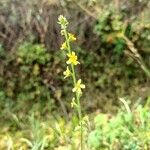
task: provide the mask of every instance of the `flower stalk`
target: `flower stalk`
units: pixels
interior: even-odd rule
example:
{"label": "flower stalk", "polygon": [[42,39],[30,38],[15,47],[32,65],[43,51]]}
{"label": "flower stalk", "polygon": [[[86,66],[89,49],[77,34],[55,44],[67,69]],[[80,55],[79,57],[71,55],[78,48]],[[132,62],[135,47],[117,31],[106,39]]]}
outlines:
{"label": "flower stalk", "polygon": [[67,30],[68,22],[66,18],[64,16],[60,15],[58,19],[58,24],[60,24],[61,28],[61,33],[65,38],[65,42],[62,44],[61,49],[62,51],[63,49],[66,53],[67,58],[68,56],[68,60],[66,62],[67,66],[67,70],[64,73],[65,77],[63,78],[67,78],[71,76],[73,81],[73,87],[72,91],[75,95],[71,103],[72,107],[74,107],[77,111],[79,120],[80,128],[80,136],[81,134],[80,141],[80,149],[83,150],[83,132],[82,115],[81,104],[80,100],[82,93],[82,89],[86,88],[85,87],[85,85],[81,83],[81,79],[77,80],[76,76],[75,67],[76,66],[79,64],[78,58],[76,54],[71,48],[71,42],[75,41],[76,39],[76,38],[73,34],[68,32]]}

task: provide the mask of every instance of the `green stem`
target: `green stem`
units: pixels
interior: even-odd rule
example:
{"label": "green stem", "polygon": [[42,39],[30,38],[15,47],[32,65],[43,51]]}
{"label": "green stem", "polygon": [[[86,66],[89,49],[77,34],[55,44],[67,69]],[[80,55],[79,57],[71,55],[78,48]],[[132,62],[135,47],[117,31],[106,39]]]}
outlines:
{"label": "green stem", "polygon": [[[83,133],[82,118],[82,114],[80,100],[80,96],[76,91],[76,97],[77,105],[77,109],[80,125],[81,138],[80,136],[81,143],[81,150],[83,150]],[[69,53],[70,55],[72,51],[71,50],[69,39],[68,34],[66,30],[67,29],[64,29],[64,33],[67,44],[68,49],[67,49]],[[72,75],[73,81],[74,86],[75,86],[77,82],[75,72],[74,66],[75,65],[71,64]]]}
{"label": "green stem", "polygon": [[76,92],[77,98],[77,102],[78,108],[77,106],[79,118],[80,124],[81,140],[81,150],[83,149],[83,131],[82,118],[82,114],[80,101],[80,97]]}

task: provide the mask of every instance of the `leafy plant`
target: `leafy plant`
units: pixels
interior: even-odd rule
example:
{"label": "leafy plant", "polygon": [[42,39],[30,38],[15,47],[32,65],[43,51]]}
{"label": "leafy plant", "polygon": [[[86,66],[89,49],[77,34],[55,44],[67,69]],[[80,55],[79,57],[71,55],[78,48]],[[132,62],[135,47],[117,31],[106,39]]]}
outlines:
{"label": "leafy plant", "polygon": [[[147,132],[149,132],[148,118],[150,117],[150,111],[147,109],[149,104],[148,105],[144,107],[140,105],[133,109],[133,111],[131,112],[120,110],[115,117],[107,116],[109,115],[100,114],[95,117],[94,122],[95,128],[89,135],[88,139],[88,143],[90,147],[96,150],[101,148],[112,149],[118,149],[129,150],[133,149],[138,150],[145,147],[149,147],[149,141],[148,143],[149,138],[147,138]],[[146,137],[142,139],[140,138],[142,138],[141,136]],[[125,105],[128,103],[124,102],[126,103]]]}
{"label": "leafy plant", "polygon": [[50,60],[50,56],[47,52],[43,45],[38,44],[34,44],[34,45],[30,42],[26,42],[21,45],[20,46],[17,51],[18,61],[19,63],[28,64],[38,63],[39,64],[44,64]]}

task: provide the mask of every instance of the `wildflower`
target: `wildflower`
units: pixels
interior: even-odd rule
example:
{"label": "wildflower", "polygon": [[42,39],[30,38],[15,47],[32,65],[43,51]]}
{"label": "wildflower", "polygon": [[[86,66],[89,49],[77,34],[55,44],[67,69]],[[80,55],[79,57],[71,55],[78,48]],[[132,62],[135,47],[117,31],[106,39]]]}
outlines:
{"label": "wildflower", "polygon": [[75,102],[75,98],[73,97],[71,104],[72,109],[74,106],[78,106],[77,105]]}
{"label": "wildflower", "polygon": [[85,88],[85,85],[83,84],[81,84],[81,79],[79,79],[76,84],[74,88],[71,90],[74,92],[80,93],[81,94],[83,92],[80,90]]}
{"label": "wildflower", "polygon": [[63,29],[62,28],[61,33],[62,36],[65,35],[65,30]]}
{"label": "wildflower", "polygon": [[75,65],[80,64],[77,60],[78,59],[75,53],[75,52],[70,53],[72,54],[67,54],[67,55],[69,58],[67,62],[65,63],[70,64],[71,64]]}
{"label": "wildflower", "polygon": [[61,46],[60,50],[61,49],[62,50],[66,50],[67,48],[67,43],[65,41]]}
{"label": "wildflower", "polygon": [[60,24],[62,29],[65,29],[67,27],[68,23],[67,19],[62,15],[61,14],[58,18],[58,24]]}
{"label": "wildflower", "polygon": [[69,37],[69,40],[72,41],[76,41],[76,38],[74,34],[70,33],[68,33]]}
{"label": "wildflower", "polygon": [[87,115],[82,118],[82,123],[83,125],[87,125],[89,122],[89,117]]}
{"label": "wildflower", "polygon": [[63,73],[65,77],[63,78],[66,78],[70,76],[71,74],[71,70],[70,72],[68,65],[66,71],[63,72]]}

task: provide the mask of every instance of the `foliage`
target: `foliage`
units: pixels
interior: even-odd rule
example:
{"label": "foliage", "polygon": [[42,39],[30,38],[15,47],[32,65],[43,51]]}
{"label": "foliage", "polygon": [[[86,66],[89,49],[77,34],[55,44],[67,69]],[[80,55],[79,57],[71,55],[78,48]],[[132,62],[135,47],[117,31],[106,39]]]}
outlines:
{"label": "foliage", "polygon": [[[1,43],[0,54],[1,61],[0,72],[0,82],[2,82],[2,90],[7,100],[10,100],[9,104],[12,104],[11,100],[16,101],[18,96],[25,100],[28,99],[35,96],[28,92],[35,91],[38,93],[37,86],[41,86],[41,90],[40,95],[44,95],[43,91],[50,92],[49,96],[56,101],[56,106],[60,105],[57,99],[64,99],[64,104],[69,110],[67,100],[70,96],[68,92],[68,86],[65,87],[63,92],[61,86],[64,86],[64,81],[60,75],[64,67],[59,58],[64,58],[64,54],[59,54],[57,50],[61,42],[61,37],[56,18],[63,10],[67,10],[65,14],[70,21],[70,30],[78,34],[77,42],[80,47],[76,49],[80,56],[81,64],[78,70],[81,77],[85,79],[88,85],[87,88],[89,95],[92,95],[92,89],[97,89],[99,94],[95,100],[95,106],[91,106],[89,107],[100,107],[104,104],[97,104],[100,98],[103,101],[114,101],[111,103],[118,103],[113,99],[118,99],[118,96],[127,96],[135,98],[139,96],[144,99],[148,96],[147,83],[147,79],[138,66],[131,58],[127,58],[123,55],[126,53],[127,46],[125,42],[122,38],[116,38],[115,33],[125,30],[126,35],[133,43],[143,58],[149,68],[149,20],[149,1],[145,0],[141,2],[126,1],[124,0],[119,3],[119,11],[115,11],[116,7],[114,1],[91,1],[71,1],[65,0],[59,1],[35,0],[31,1],[29,0],[23,1],[17,0],[15,3],[10,0],[0,1],[0,7],[2,18],[0,24],[0,39]],[[147,90],[144,94],[136,95],[143,88]],[[30,84],[27,88],[27,84],[35,82],[38,85],[34,87]],[[135,91],[133,87],[138,87]],[[136,10],[140,8],[140,12]],[[31,54],[27,52],[31,50]],[[115,95],[114,89],[116,89],[116,93]],[[38,100],[40,96],[36,96]]]}
{"label": "foliage", "polygon": [[17,52],[18,62],[21,64],[28,64],[26,65],[30,64],[28,65],[35,63],[39,64],[43,64],[43,65],[47,63],[50,59],[50,56],[47,52],[46,54],[46,49],[44,48],[44,44],[43,46],[38,44],[34,44],[34,46],[32,43],[26,42],[21,45],[20,46],[17,51],[16,54]]}
{"label": "foliage", "polygon": [[[109,7],[109,6],[101,12],[102,16],[99,19],[97,24],[95,28],[96,33],[101,37],[102,43],[106,45],[106,50],[111,50],[119,56],[123,55],[124,53],[128,54],[128,56],[134,59],[139,65],[143,70],[148,77],[150,77],[150,74],[149,69],[145,64],[140,54],[142,53],[137,49],[135,45],[139,44],[141,42],[137,41],[140,40],[136,37],[145,37],[146,39],[145,38],[144,42],[148,43],[147,38],[149,36],[142,36],[147,34],[149,32],[146,28],[146,30],[143,29],[147,26],[148,28],[149,24],[144,25],[141,29],[138,28],[139,26],[135,20],[131,20],[129,23],[129,18],[127,19],[125,18],[125,14],[121,11],[115,11],[115,9]],[[140,49],[142,47],[146,51],[148,47],[144,44],[145,45],[140,45]],[[143,30],[144,33],[139,34],[140,30]],[[136,39],[136,40],[134,39],[135,37]],[[137,34],[138,31],[138,36]]]}
{"label": "foliage", "polygon": [[[21,109],[23,105],[28,103],[32,105],[33,103],[34,102],[38,102],[42,104],[35,106],[34,104],[34,107],[43,107],[42,105],[48,104],[52,106],[53,100],[51,99],[51,95],[49,92],[48,86],[46,86],[43,82],[42,75],[42,67],[43,65],[47,66],[48,65],[50,60],[50,56],[49,54],[43,46],[38,44],[33,44],[26,42],[25,42],[18,48],[14,54],[11,54],[4,57],[2,61],[1,84],[2,86],[0,90],[1,90],[1,109],[4,108],[10,107],[12,112],[13,111],[12,107],[16,110],[17,110]],[[25,111],[29,111],[28,106],[26,105],[24,108]],[[13,106],[17,104],[17,107],[13,107]],[[50,107],[45,108],[50,110]]]}
{"label": "foliage", "polygon": [[125,43],[123,39],[119,38],[117,38],[115,34],[123,31],[124,24],[123,24],[122,20],[123,16],[120,14],[115,13],[114,11],[110,9],[106,10],[104,8],[103,12],[103,15],[99,18],[98,22],[95,27],[95,32],[100,36],[103,43],[106,44],[106,50],[110,50],[112,49],[116,54],[121,55],[123,54],[123,50],[125,49]]}
{"label": "foliage", "polygon": [[[0,3],[0,113],[0,149],[44,150],[48,149],[59,150],[77,150],[81,144],[80,136],[82,132],[84,147],[85,150],[105,150],[109,149],[136,150],[150,150],[150,124],[150,115],[149,80],[141,70],[148,72],[150,64],[149,58],[150,50],[150,25],[149,18],[150,0],[144,0],[123,1],[115,0],[81,0],[59,0],[27,0],[23,1],[17,0],[2,0]],[[67,29],[66,33],[65,41],[61,46],[61,52],[58,50],[65,31],[60,32],[58,27],[57,20],[59,14],[64,14],[69,19],[70,25]],[[66,83],[65,79],[74,75],[74,69],[71,69],[77,65],[77,81],[74,83],[72,91],[75,92],[75,96],[71,102],[72,92],[68,92],[73,82],[69,80]],[[86,82],[86,92],[83,93],[81,102],[77,97],[85,86],[81,82],[80,77]],[[62,18],[63,30],[68,24],[67,20]],[[71,105],[78,110],[79,116],[75,116]],[[124,106],[121,109],[117,97],[126,97],[120,99]],[[72,43],[75,39],[79,47],[75,47]],[[77,34],[78,39],[72,34],[67,32],[70,31]],[[67,65],[61,62],[67,57]],[[129,105],[124,99],[132,99]],[[89,117],[81,115],[81,107],[83,115],[87,113]],[[71,44],[71,50],[68,55],[69,45]],[[79,62],[76,53],[80,58]],[[64,79],[61,75],[64,74]]]}
{"label": "foliage", "polygon": [[100,114],[95,117],[94,122],[95,127],[94,128],[89,135],[88,140],[88,142],[91,148],[96,149],[100,149],[98,148],[105,149],[118,149],[129,150],[133,149],[137,150],[144,149],[149,149],[150,145],[149,140],[149,123],[150,113],[148,109],[149,105],[149,101],[144,107],[142,105],[138,105],[134,108],[132,112],[126,112],[122,110],[119,110],[118,114],[114,117],[104,114]]}
{"label": "foliage", "polygon": [[[135,104],[129,112],[125,110],[123,105],[121,109],[119,109],[117,114],[113,115],[104,113],[94,114],[96,113],[90,115],[90,123],[85,116],[84,121],[86,128],[84,128],[84,132],[83,136],[86,142],[85,149],[88,150],[94,150],[103,149],[107,150],[111,149],[116,150],[114,149],[129,150],[139,150],[143,149],[147,150],[150,148],[149,137],[150,123],[149,98],[144,106],[140,104]],[[8,126],[7,130],[2,127],[0,133],[0,147],[2,150],[8,148],[8,147],[12,148],[17,149],[21,148],[25,150],[27,149],[38,150],[46,149],[65,150],[74,150],[78,149],[80,141],[79,137],[80,131],[77,126],[78,124],[77,117],[73,116],[70,122],[66,122],[65,120],[58,116],[52,117],[50,114],[49,119],[41,119],[32,114],[29,118],[25,118],[21,121],[18,117],[19,124],[22,125],[17,130],[17,127],[15,131],[16,132],[12,131],[12,126]],[[15,119],[12,119],[12,122],[15,122]],[[93,121],[93,116],[95,116]]]}
{"label": "foliage", "polygon": [[[126,43],[122,38],[117,36],[118,33],[124,33],[137,47],[140,51],[140,54],[142,51],[146,52],[150,51],[148,50],[149,45],[146,44],[150,43],[148,41],[149,37],[148,35],[150,31],[149,28],[149,23],[143,24],[143,20],[139,21],[138,16],[136,19],[132,20],[129,19],[131,18],[126,18],[126,14],[123,11],[123,10],[119,12],[116,12],[114,6],[111,7],[109,6],[102,10],[97,23],[95,26],[95,31],[100,37],[101,42],[102,40],[102,46],[103,44],[107,44],[106,46],[106,50],[110,50],[112,49],[116,54],[121,55],[126,48]],[[141,40],[143,41],[141,44]]]}

